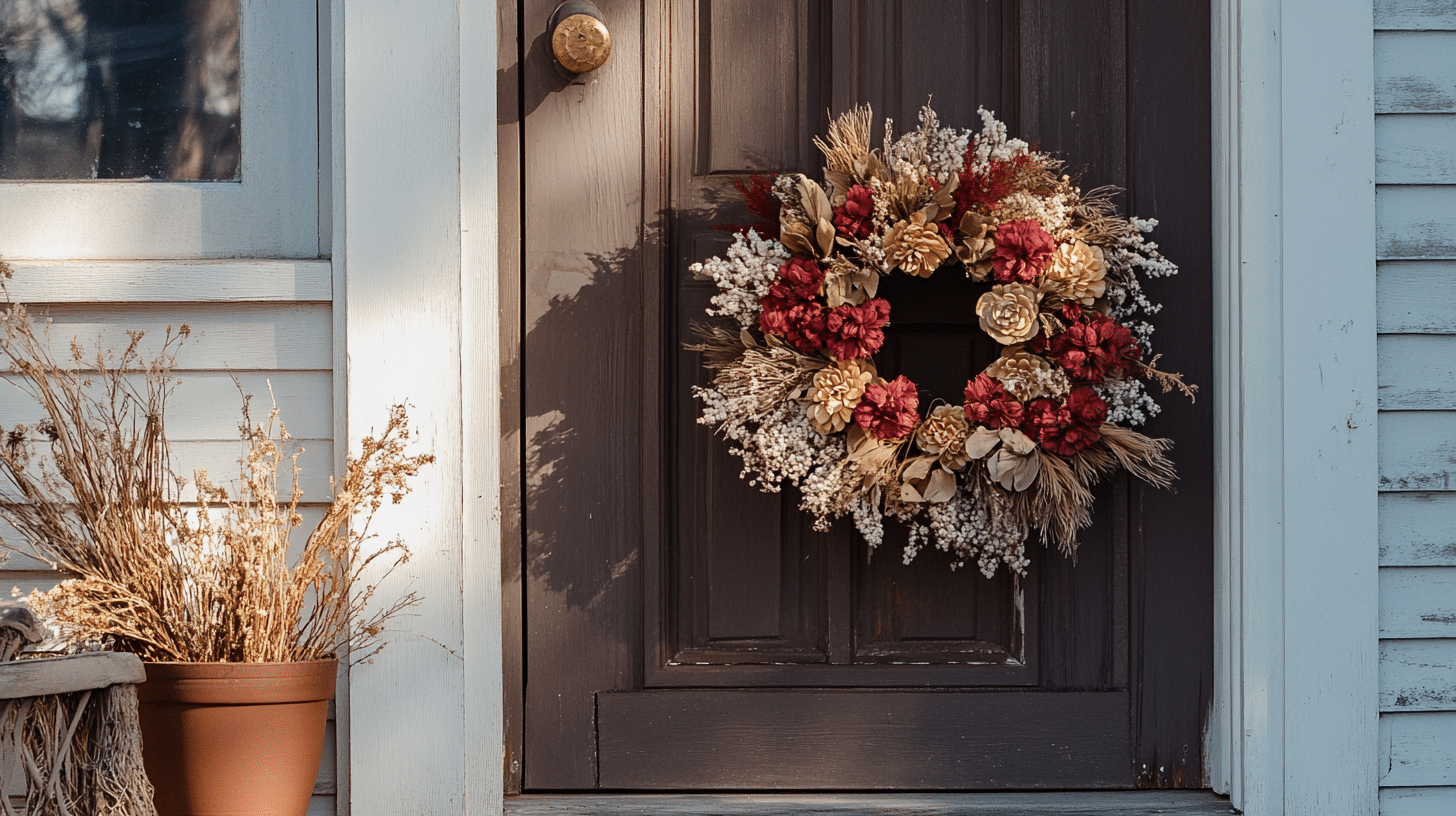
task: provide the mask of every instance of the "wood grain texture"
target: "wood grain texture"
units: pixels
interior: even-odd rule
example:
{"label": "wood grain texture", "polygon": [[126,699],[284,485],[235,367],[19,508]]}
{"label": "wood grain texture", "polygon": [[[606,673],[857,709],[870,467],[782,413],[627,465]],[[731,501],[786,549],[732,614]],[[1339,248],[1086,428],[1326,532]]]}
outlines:
{"label": "wood grain texture", "polygon": [[506,770],[501,756],[505,721],[501,707],[503,688],[502,529],[500,440],[502,433],[502,357],[498,355],[502,324],[516,322],[500,309],[498,208],[500,192],[496,178],[498,129],[496,37],[497,9],[493,3],[457,3],[456,37],[459,54],[459,173],[460,314],[461,532],[462,652],[463,696],[460,702],[464,732],[459,761],[463,770],[455,812],[464,816],[497,816]]}
{"label": "wood grain texture", "polygon": [[520,74],[523,52],[517,2],[496,2],[497,181],[497,300],[500,421],[498,449],[502,592],[503,694],[505,795],[520,793],[523,772],[524,710],[523,623],[524,619],[523,536],[522,366],[521,353],[522,329],[522,248],[521,175],[522,126]]}
{"label": "wood grain texture", "polygon": [[1401,492],[1382,494],[1379,499],[1379,542],[1381,566],[1456,566],[1456,492]]}
{"label": "wood grain texture", "polygon": [[[1282,698],[1282,733],[1267,735],[1284,742],[1283,762],[1258,772],[1282,775],[1283,802],[1246,807],[1252,812],[1311,814],[1324,812],[1371,813],[1378,807],[1375,763],[1377,670],[1377,498],[1369,479],[1377,460],[1377,395],[1375,252],[1374,124],[1371,109],[1371,9],[1368,3],[1283,0],[1278,4],[1279,106],[1280,250],[1278,347],[1282,370],[1276,383],[1285,401],[1276,415],[1249,415],[1251,421],[1283,423],[1283,443],[1275,457],[1283,508],[1277,550],[1287,567],[1280,572],[1282,604],[1274,618],[1261,622],[1283,664],[1282,677],[1253,677],[1247,706],[1264,706],[1258,686],[1268,683]],[[1267,531],[1247,541],[1250,546],[1269,546]],[[1253,254],[1254,274],[1269,274]],[[1262,468],[1248,457],[1242,467]],[[1241,117],[1267,115],[1246,110]]]}
{"label": "wood grain texture", "polygon": [[1390,788],[1386,787],[1380,790],[1380,816],[1448,816],[1452,813],[1456,813],[1456,787],[1432,787]]}
{"label": "wood grain texture", "polygon": [[1456,113],[1456,64],[1449,58],[1456,46],[1456,31],[1384,31],[1375,33],[1375,113]]}
{"label": "wood grain texture", "polygon": [[[598,711],[601,752],[600,780],[602,787],[628,789],[828,789],[1048,787],[1101,788],[1127,785],[1126,694],[1018,693],[991,695],[900,692],[798,692],[724,691],[657,691],[598,695]],[[856,719],[840,716],[851,697],[870,694],[870,706],[853,705],[865,715]],[[779,738],[763,739],[770,728]]]}
{"label": "wood grain texture", "polygon": [[1456,334],[1456,310],[1449,308],[1449,304],[1456,301],[1456,261],[1388,261],[1377,264],[1379,331],[1385,333],[1407,333]]}
{"label": "wood grain texture", "polygon": [[[525,785],[535,788],[589,788],[597,785],[593,691],[632,687],[641,681],[641,540],[652,531],[643,521],[644,398],[643,375],[645,293],[643,216],[643,59],[613,58],[585,84],[570,84],[555,71],[538,21],[548,20],[556,0],[529,0],[522,4],[526,55],[521,66],[524,117],[524,153],[523,436],[526,475],[525,530],[527,723]],[[599,2],[619,55],[642,53],[642,4],[627,0]],[[579,210],[589,201],[590,215],[562,220],[560,213]]]}
{"label": "wood grain texture", "polygon": [[530,795],[507,799],[504,812],[512,816],[659,816],[664,813],[691,816],[931,816],[1187,816],[1227,816],[1232,813],[1227,800],[1207,792],[1148,791],[1144,792],[1006,793],[943,794],[931,793],[864,794],[792,794],[606,795],[590,797]]}
{"label": "wood grain texture", "polygon": [[[1275,645],[1250,623],[1280,614],[1281,600],[1271,589],[1283,561],[1272,546],[1243,548],[1244,536],[1278,527],[1279,491],[1272,468],[1243,468],[1243,460],[1254,450],[1280,447],[1281,425],[1255,419],[1277,413],[1281,394],[1274,358],[1242,353],[1278,325],[1279,282],[1270,275],[1245,275],[1245,255],[1279,258],[1277,231],[1279,208],[1278,153],[1263,148],[1279,138],[1279,87],[1253,78],[1279,75],[1280,53],[1274,37],[1244,37],[1244,30],[1278,30],[1278,11],[1267,4],[1217,0],[1212,3],[1214,144],[1213,169],[1214,357],[1215,445],[1215,669],[1208,753],[1211,785],[1238,808],[1277,807],[1282,801],[1282,774],[1258,770],[1282,766],[1282,743],[1268,737],[1282,732],[1282,706],[1259,708],[1272,714],[1266,721],[1248,722],[1244,716],[1243,694],[1247,678],[1256,677],[1283,682]],[[1245,577],[1253,579],[1246,596]]]}
{"label": "wood grain texture", "polygon": [[1380,708],[1382,712],[1415,711],[1456,711],[1456,639],[1406,639],[1402,640],[1382,640],[1380,647]]}
{"label": "wood grain texture", "polygon": [[25,303],[99,303],[277,301],[328,301],[332,298],[331,262],[327,260],[275,260],[261,259],[205,261],[35,261],[22,259],[9,261],[15,274],[7,286],[14,301]]}
{"label": "wood grain texture", "polygon": [[1388,411],[1381,413],[1379,431],[1379,489],[1383,491],[1440,491],[1456,489],[1456,411]]}
{"label": "wood grain texture", "polygon": [[1456,637],[1456,567],[1386,567],[1380,569],[1380,635],[1384,638],[1427,638]]}
{"label": "wood grain texture", "polygon": [[[333,349],[330,305],[326,303],[204,303],[60,304],[32,307],[34,317],[51,319],[52,353],[62,359],[68,357],[72,338],[94,347],[99,339],[103,346],[113,347],[127,342],[125,331],[143,331],[154,341],[163,337],[168,327],[190,326],[191,334],[178,353],[177,366],[182,370],[266,371],[271,370],[330,370]],[[155,344],[142,347],[155,351]]]}
{"label": "wood grain texture", "polygon": [[1377,251],[1379,259],[1456,259],[1456,186],[1442,185],[1438,186],[1383,186],[1377,189],[1376,199]]}
{"label": "wood grain texture", "polygon": [[1456,30],[1456,8],[1447,0],[1374,0],[1374,21],[1376,30]]}
{"label": "wood grain texture", "polygon": [[1456,410],[1456,335],[1382,335],[1377,340],[1378,366],[1379,407],[1383,410]]}
{"label": "wood grain texture", "polygon": [[[490,721],[477,700],[466,706],[465,654],[492,662],[496,656],[464,643],[466,531],[463,425],[477,420],[462,414],[462,274],[487,274],[474,264],[466,271],[462,245],[464,168],[476,166],[461,154],[461,37],[476,33],[461,30],[460,4],[451,0],[422,0],[403,13],[396,2],[362,0],[338,9],[333,47],[336,109],[334,259],[343,265],[346,283],[338,298],[346,331],[345,438],[355,447],[389,405],[408,400],[416,450],[431,450],[437,460],[410,483],[413,491],[401,504],[383,506],[372,527],[383,539],[401,535],[414,551],[411,560],[387,578],[372,569],[365,579],[379,586],[378,599],[386,604],[407,589],[429,600],[391,624],[398,632],[372,663],[353,667],[348,675],[347,800],[351,816],[460,814],[466,788],[466,753],[481,737],[471,727]],[[491,177],[471,174],[472,183],[492,184]],[[487,49],[492,37],[474,40]],[[446,759],[440,746],[452,746]]]}
{"label": "wood grain texture", "polygon": [[[166,403],[166,428],[169,439],[175,442],[208,440],[235,441],[239,439],[243,396],[252,395],[251,412],[255,422],[265,422],[273,400],[280,410],[279,416],[291,436],[302,439],[325,439],[332,434],[332,385],[330,372],[184,372],[177,376],[177,385]],[[0,421],[7,425],[35,422],[44,415],[44,407],[14,386],[18,375],[0,374]],[[387,416],[382,411],[374,422],[381,425]]]}
{"label": "wood grain texture", "polygon": [[18,258],[190,258],[259,257],[314,258],[319,256],[318,49],[317,4],[309,0],[243,0],[241,7],[242,75],[241,118],[243,151],[238,182],[157,183],[148,181],[8,183],[0,202],[0,223],[6,224],[5,255]]}
{"label": "wood grain texture", "polygon": [[91,652],[91,653],[12,661],[0,662],[0,699],[62,694],[89,689],[98,689],[117,684],[136,684],[145,681],[145,673],[141,661],[136,655],[116,652]]}
{"label": "wood grain texture", "polygon": [[1382,713],[1379,726],[1379,763],[1380,783],[1382,787],[1421,786],[1456,786],[1456,740],[1451,740],[1451,734],[1456,733],[1456,712]]}
{"label": "wood grain texture", "polygon": [[1376,181],[1380,184],[1456,184],[1456,114],[1384,114],[1376,117]]}
{"label": "wood grain texture", "polygon": [[[1146,428],[1148,434],[1173,438],[1179,478],[1176,493],[1155,490],[1129,478],[1124,500],[1129,505],[1130,646],[1135,756],[1139,787],[1206,787],[1203,737],[1211,698],[1213,635],[1213,403],[1203,398],[1193,402],[1170,395],[1158,398],[1163,410]],[[1210,4],[1202,1],[1172,4],[1153,0],[1127,2],[1128,122],[1127,213],[1160,220],[1152,238],[1180,266],[1176,278],[1147,281],[1144,288],[1151,300],[1165,304],[1157,317],[1157,350],[1192,382],[1213,384],[1213,304],[1211,155],[1212,151]],[[1079,127],[1092,128],[1078,111]]]}

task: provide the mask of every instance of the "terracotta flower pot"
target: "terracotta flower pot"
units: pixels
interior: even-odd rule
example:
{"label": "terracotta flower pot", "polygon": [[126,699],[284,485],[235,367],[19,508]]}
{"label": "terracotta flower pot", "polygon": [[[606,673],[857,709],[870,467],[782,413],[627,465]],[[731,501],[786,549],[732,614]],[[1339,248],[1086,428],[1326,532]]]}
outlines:
{"label": "terracotta flower pot", "polygon": [[307,811],[322,751],[328,702],[334,695],[337,660],[285,663],[146,663],[147,681],[138,687],[144,765],[155,790],[155,802],[159,816],[211,816],[215,814],[274,816],[302,816]]}

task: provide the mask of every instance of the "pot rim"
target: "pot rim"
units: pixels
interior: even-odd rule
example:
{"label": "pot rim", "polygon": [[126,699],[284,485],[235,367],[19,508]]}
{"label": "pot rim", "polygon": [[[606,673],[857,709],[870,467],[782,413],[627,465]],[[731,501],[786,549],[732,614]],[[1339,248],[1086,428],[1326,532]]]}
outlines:
{"label": "pot rim", "polygon": [[148,680],[137,686],[138,698],[144,704],[204,705],[305,703],[326,701],[334,697],[338,659],[259,663],[183,662],[144,662]]}

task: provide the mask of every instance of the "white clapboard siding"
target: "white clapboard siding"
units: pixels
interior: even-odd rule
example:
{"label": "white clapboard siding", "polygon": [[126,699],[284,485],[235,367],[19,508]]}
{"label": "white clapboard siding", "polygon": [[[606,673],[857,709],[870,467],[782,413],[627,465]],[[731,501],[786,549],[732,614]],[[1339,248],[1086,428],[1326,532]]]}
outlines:
{"label": "white clapboard siding", "polygon": [[330,301],[332,296],[332,266],[330,260],[294,260],[238,259],[214,261],[34,261],[7,259],[15,274],[7,287],[13,301],[24,303],[88,303],[219,302],[271,301],[275,302]]}
{"label": "white clapboard siding", "polygon": [[1379,801],[1381,816],[1449,816],[1456,813],[1456,787],[1420,787],[1418,788],[1381,788]]}
{"label": "white clapboard siding", "polygon": [[[290,534],[290,554],[295,556],[302,551],[308,537],[323,518],[327,505],[315,503],[299,506],[298,511],[302,521]],[[22,572],[37,572],[50,576],[48,564],[11,551],[7,563],[0,563],[0,601],[8,591],[11,585],[4,583]],[[19,547],[22,539],[7,523],[0,521],[0,538]],[[215,516],[220,516],[219,511],[213,511]]]}
{"label": "white clapboard siding", "polygon": [[1456,712],[1383,713],[1380,718],[1380,785],[1385,786],[1456,786]]}
{"label": "white clapboard siding", "polygon": [[1429,186],[1378,186],[1376,192],[1377,255],[1381,260],[1398,259],[1456,259],[1456,185],[1433,185]]}
{"label": "white clapboard siding", "polygon": [[1456,490],[1456,411],[1390,411],[1379,414],[1379,489],[1387,491],[1416,490]]}
{"label": "white clapboard siding", "polygon": [[1376,117],[1376,184],[1456,184],[1456,114],[1387,114]]}
{"label": "white clapboard siding", "polygon": [[1385,638],[1456,638],[1456,567],[1387,567],[1380,570],[1380,637]]}
{"label": "white clapboard siding", "polygon": [[1379,533],[1380,563],[1381,567],[1422,566],[1437,566],[1456,567],[1456,492],[1399,492],[1382,494],[1379,498]]}
{"label": "white clapboard siding", "polygon": [[1374,41],[1375,69],[1375,109],[1377,113],[1456,113],[1456,61],[1450,57],[1456,50],[1456,31],[1388,31],[1376,33]]}
{"label": "white clapboard siding", "polygon": [[1419,260],[1415,261],[1385,261],[1377,265],[1378,330],[1383,333],[1413,333],[1456,334],[1456,260]]}
{"label": "white clapboard siding", "polygon": [[[1374,22],[1376,30],[1456,30],[1456,4],[1448,0],[1374,0]],[[1456,813],[1456,807],[1449,812]]]}
{"label": "white clapboard siding", "polygon": [[1456,711],[1456,639],[1398,639],[1382,640],[1380,647],[1380,708],[1382,712],[1405,711]]}
{"label": "white clapboard siding", "polygon": [[92,352],[127,342],[127,331],[144,331],[143,348],[154,355],[169,327],[175,331],[186,323],[191,332],[179,350],[177,364],[180,369],[273,370],[326,370],[332,367],[332,313],[328,303],[258,303],[236,304],[194,303],[153,303],[145,304],[52,304],[31,306],[32,315],[42,321],[49,317],[52,355],[61,360],[68,360],[73,339]]}
{"label": "white clapboard siding", "polygon": [[1383,410],[1456,410],[1456,335],[1414,335],[1383,335],[1378,338],[1378,390],[1379,408]]}
{"label": "white clapboard siding", "polygon": [[[210,372],[185,372],[178,375],[176,388],[167,399],[165,416],[167,437],[173,441],[194,440],[230,441],[239,439],[243,396],[251,396],[250,409],[254,423],[266,422],[272,404],[279,408],[279,417],[292,437],[317,439],[331,436],[333,416],[331,391],[332,375],[329,371]],[[16,385],[17,375],[0,375],[0,416],[7,426],[21,423],[32,424],[45,413],[40,404]],[[137,388],[144,388],[141,375],[135,378]]]}

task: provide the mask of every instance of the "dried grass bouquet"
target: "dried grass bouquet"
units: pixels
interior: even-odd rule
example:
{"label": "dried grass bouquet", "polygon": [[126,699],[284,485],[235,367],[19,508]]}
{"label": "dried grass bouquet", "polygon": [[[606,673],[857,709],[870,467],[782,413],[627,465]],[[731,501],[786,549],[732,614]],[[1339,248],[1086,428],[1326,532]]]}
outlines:
{"label": "dried grass bouquet", "polygon": [[[285,662],[331,658],[346,647],[355,662],[377,653],[386,620],[420,601],[413,592],[381,608],[372,604],[376,588],[364,576],[374,562],[393,559],[386,572],[406,561],[409,551],[401,540],[380,543],[369,531],[369,520],[386,499],[398,503],[409,490],[408,482],[433,455],[405,453],[410,433],[405,407],[395,405],[381,434],[368,436],[333,489],[333,500],[298,552],[290,556],[290,534],[302,524],[296,455],[283,447],[290,438],[274,407],[263,422],[254,422],[244,396],[240,431],[245,450],[238,482],[231,489],[212,482],[202,470],[195,474],[196,502],[183,501],[187,481],[174,472],[164,429],[165,403],[177,385],[173,366],[189,327],[168,332],[156,357],[145,359],[141,333],[132,332],[124,350],[89,350],[72,340],[69,360],[57,361],[50,350],[48,322],[41,326],[7,294],[0,318],[0,358],[9,362],[10,382],[39,403],[46,413],[38,423],[5,429],[0,440],[0,518],[14,528],[18,541],[0,540],[0,558],[6,549],[42,560],[69,576],[51,591],[31,593],[30,606],[74,641],[91,641],[153,661],[206,662]],[[0,292],[12,273],[0,262]],[[280,470],[291,488],[280,496]]]}

